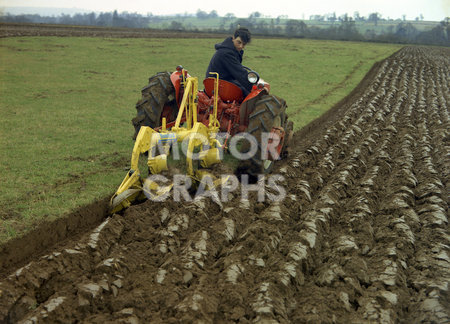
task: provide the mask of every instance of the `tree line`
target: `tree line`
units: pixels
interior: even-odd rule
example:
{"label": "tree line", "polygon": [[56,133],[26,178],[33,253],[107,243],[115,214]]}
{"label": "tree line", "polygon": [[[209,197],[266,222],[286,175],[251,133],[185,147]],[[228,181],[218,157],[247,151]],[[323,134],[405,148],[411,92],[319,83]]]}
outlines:
{"label": "tree line", "polygon": [[[133,28],[147,28],[163,24],[165,29],[180,31],[226,33],[230,33],[238,26],[244,26],[250,29],[254,34],[261,35],[282,37],[361,41],[369,41],[399,43],[406,43],[450,46],[450,26],[448,17],[431,29],[424,31],[418,30],[414,24],[403,19],[389,26],[387,31],[380,32],[370,28],[361,33],[361,28],[357,28],[357,24],[366,23],[371,26],[375,26],[382,21],[386,21],[377,13],[370,14],[367,18],[360,16],[357,11],[352,18],[346,14],[338,17],[334,14],[310,16],[309,25],[303,20],[290,19],[286,16],[280,16],[276,18],[268,18],[257,12],[250,14],[248,18],[237,18],[231,12],[220,18],[215,10],[208,13],[199,9],[195,15],[186,14],[173,16],[155,16],[151,14],[143,15],[135,13],[123,12],[82,13],[71,15],[62,14],[58,16],[22,15],[12,15],[8,14],[0,16],[0,22],[57,24]],[[195,18],[200,22],[207,19],[214,19],[218,21],[217,27],[196,27],[192,21],[187,24],[184,22],[189,18]],[[325,21],[329,23],[326,27],[316,24]],[[415,21],[424,20],[421,14]]]}

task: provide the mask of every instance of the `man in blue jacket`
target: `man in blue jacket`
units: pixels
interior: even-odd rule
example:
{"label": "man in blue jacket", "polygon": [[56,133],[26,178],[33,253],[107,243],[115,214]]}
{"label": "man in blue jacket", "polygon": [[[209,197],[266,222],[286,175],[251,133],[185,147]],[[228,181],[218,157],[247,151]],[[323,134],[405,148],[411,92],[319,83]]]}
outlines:
{"label": "man in blue jacket", "polygon": [[216,51],[210,62],[206,74],[206,78],[211,77],[210,72],[215,72],[219,73],[219,78],[233,83],[239,86],[243,91],[245,96],[251,91],[252,85],[247,78],[247,70],[242,66],[243,50],[246,45],[251,42],[251,32],[246,28],[239,28],[235,30],[233,37],[228,37],[221,43],[216,44],[215,47]]}

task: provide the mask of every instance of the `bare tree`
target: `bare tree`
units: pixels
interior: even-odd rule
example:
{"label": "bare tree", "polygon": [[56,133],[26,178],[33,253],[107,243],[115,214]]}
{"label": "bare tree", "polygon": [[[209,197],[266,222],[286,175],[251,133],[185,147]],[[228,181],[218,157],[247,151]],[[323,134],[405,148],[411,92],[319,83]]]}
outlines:
{"label": "bare tree", "polygon": [[369,22],[373,22],[377,27],[378,22],[381,17],[382,16],[378,13],[377,12],[369,14],[368,20]]}

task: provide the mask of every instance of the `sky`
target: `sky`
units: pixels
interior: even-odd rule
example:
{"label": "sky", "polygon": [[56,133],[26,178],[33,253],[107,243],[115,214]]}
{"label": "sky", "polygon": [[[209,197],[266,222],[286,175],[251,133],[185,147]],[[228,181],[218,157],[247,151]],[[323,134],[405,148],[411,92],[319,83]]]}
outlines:
{"label": "sky", "polygon": [[422,14],[425,20],[440,21],[450,16],[450,0],[260,0],[252,1],[230,0],[121,0],[0,0],[0,7],[6,8],[11,7],[39,7],[72,8],[98,12],[122,11],[135,12],[142,14],[152,13],[154,15],[162,15],[191,13],[195,14],[199,8],[207,13],[215,9],[220,16],[231,13],[238,17],[247,17],[251,13],[257,11],[265,16],[276,17],[283,15],[293,19],[309,19],[309,16],[317,14],[322,15],[335,12],[337,16],[347,13],[352,17],[357,10],[360,15],[367,17],[369,13],[378,12],[384,18],[401,19],[404,14],[407,20],[413,20]]}

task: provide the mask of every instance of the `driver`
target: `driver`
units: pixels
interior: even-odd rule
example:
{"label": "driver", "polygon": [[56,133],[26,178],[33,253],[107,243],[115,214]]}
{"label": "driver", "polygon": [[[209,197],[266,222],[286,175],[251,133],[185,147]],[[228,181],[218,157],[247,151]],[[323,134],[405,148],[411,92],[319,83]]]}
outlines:
{"label": "driver", "polygon": [[239,28],[235,30],[233,37],[228,37],[221,43],[216,44],[215,47],[216,51],[211,60],[207,69],[206,78],[211,77],[210,72],[215,72],[219,73],[219,78],[233,83],[239,86],[243,90],[244,96],[248,95],[252,88],[252,84],[247,80],[247,70],[242,66],[243,50],[246,45],[251,42],[251,32],[246,28]]}

